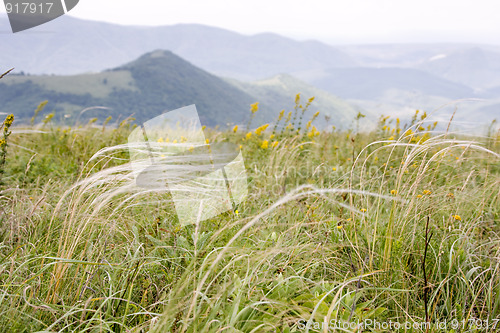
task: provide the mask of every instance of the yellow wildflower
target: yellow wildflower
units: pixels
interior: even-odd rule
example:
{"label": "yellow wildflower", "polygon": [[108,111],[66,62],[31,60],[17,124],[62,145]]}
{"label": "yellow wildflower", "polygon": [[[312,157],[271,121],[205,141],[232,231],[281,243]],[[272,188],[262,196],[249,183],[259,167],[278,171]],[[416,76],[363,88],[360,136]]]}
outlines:
{"label": "yellow wildflower", "polygon": [[253,114],[257,112],[259,107],[259,102],[255,102],[257,103],[251,104],[251,111]]}
{"label": "yellow wildflower", "polygon": [[206,139],[205,142],[207,144],[209,144],[210,140],[209,142],[209,139]]}
{"label": "yellow wildflower", "polygon": [[261,135],[263,131],[265,131],[269,125],[270,124],[267,124],[263,125],[256,129],[255,132],[257,135]]}
{"label": "yellow wildflower", "polygon": [[236,133],[238,129],[238,125],[235,125],[233,128],[233,132]]}
{"label": "yellow wildflower", "polygon": [[338,225],[337,228],[339,230],[341,230],[343,228],[342,225]]}
{"label": "yellow wildflower", "polygon": [[363,209],[362,207],[361,212],[365,213],[367,211],[364,207]]}
{"label": "yellow wildflower", "polygon": [[390,193],[393,195],[396,195],[397,194],[397,190],[393,189],[393,191],[392,189]]}
{"label": "yellow wildflower", "polygon": [[248,132],[246,135],[246,139],[250,139],[252,135],[252,132]]}
{"label": "yellow wildflower", "polygon": [[278,147],[279,142],[278,141],[274,141],[272,144],[272,146],[274,149],[277,145]]}
{"label": "yellow wildflower", "polygon": [[278,120],[281,120],[283,118],[285,110],[283,109],[284,110],[280,111]]}
{"label": "yellow wildflower", "polygon": [[424,190],[423,193],[424,195],[428,195],[432,193],[430,190]]}
{"label": "yellow wildflower", "polygon": [[[14,116],[15,115],[12,114],[8,115],[4,121],[4,125],[7,127],[10,127],[12,124],[14,120]],[[44,103],[43,101],[42,103]]]}
{"label": "yellow wildflower", "polygon": [[332,167],[332,171],[336,171],[337,170],[336,167]]}
{"label": "yellow wildflower", "polygon": [[462,220],[460,216],[458,215],[453,215],[452,217],[456,220],[461,221]]}
{"label": "yellow wildflower", "polygon": [[263,149],[267,149],[268,147],[268,142],[269,144],[268,140],[264,140],[261,145],[262,150]]}

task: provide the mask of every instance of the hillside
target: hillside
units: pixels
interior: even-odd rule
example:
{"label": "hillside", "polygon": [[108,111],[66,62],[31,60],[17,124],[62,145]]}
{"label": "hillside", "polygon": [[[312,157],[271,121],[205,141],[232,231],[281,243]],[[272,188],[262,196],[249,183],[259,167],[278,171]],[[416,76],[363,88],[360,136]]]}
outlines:
{"label": "hillside", "polygon": [[49,100],[46,110],[56,110],[61,119],[64,113],[73,115],[85,108],[95,106],[104,106],[113,109],[104,111],[100,110],[86,112],[85,118],[96,117],[103,119],[110,115],[115,119],[132,115],[139,121],[147,120],[165,111],[196,103],[202,122],[207,125],[225,124],[242,121],[247,118],[249,105],[255,101],[252,97],[219,78],[196,67],[168,51],[157,51],[147,54],[132,62],[115,69],[96,74],[86,74],[71,76],[7,76],[0,85],[1,112],[13,112],[19,120],[32,118],[33,111],[42,100]]}
{"label": "hillside", "polygon": [[332,68],[325,71],[323,77],[318,78],[313,81],[314,85],[337,95],[343,98],[362,99],[375,99],[382,96],[390,89],[397,89],[407,91],[417,91],[429,95],[440,96],[453,99],[473,97],[474,93],[472,89],[464,85],[458,84],[432,75],[420,70],[401,68],[346,68],[344,69]]}
{"label": "hillside", "polygon": [[448,53],[441,53],[434,56],[418,66],[418,68],[440,76],[449,80],[481,89],[485,89],[500,85],[500,53],[485,50],[479,47],[473,47]]}
{"label": "hillside", "polygon": [[315,112],[320,109],[322,115],[317,125],[320,128],[333,124],[338,128],[347,128],[352,122],[358,111],[366,113],[366,111],[349,103],[344,100],[325,91],[317,88],[291,76],[286,74],[281,74],[268,79],[251,82],[241,82],[234,80],[229,81],[238,87],[253,96],[258,100],[265,104],[280,107],[290,111],[294,106],[293,96],[299,91],[302,97],[307,98],[314,96],[315,100],[311,108],[311,112]]}

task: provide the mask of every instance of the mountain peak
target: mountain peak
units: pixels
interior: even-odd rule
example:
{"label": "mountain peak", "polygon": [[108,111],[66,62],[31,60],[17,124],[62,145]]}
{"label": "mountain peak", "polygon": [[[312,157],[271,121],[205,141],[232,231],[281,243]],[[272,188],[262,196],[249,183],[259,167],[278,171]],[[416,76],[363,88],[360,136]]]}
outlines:
{"label": "mountain peak", "polygon": [[158,49],[144,54],[138,58],[130,62],[116,68],[114,69],[117,70],[128,69],[136,67],[141,67],[151,65],[159,65],[157,66],[166,65],[170,65],[175,62],[178,65],[182,63],[186,65],[191,65],[190,63],[168,50]]}

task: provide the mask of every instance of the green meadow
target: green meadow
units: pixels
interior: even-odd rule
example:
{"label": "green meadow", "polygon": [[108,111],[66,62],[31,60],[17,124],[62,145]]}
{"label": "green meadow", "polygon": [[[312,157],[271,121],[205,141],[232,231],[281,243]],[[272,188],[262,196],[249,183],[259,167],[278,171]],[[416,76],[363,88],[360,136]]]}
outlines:
{"label": "green meadow", "polygon": [[[130,117],[112,127],[110,118],[70,127],[58,125],[40,106],[30,125],[16,124],[16,119],[5,116],[0,134],[0,332],[39,332],[381,332],[397,331],[379,323],[406,324],[402,332],[494,332],[500,330],[500,231],[500,137],[494,126],[480,136],[453,132],[452,122],[437,125],[425,111],[417,111],[408,122],[382,116],[373,131],[359,131],[363,116],[359,113],[348,130],[314,127],[324,116],[309,110],[314,98],[296,96],[294,109],[277,112],[273,122],[254,129],[251,122],[226,129],[204,128],[209,143],[230,141],[241,148],[248,177],[248,198],[236,208],[193,226],[180,224],[169,191],[137,191],[127,148],[127,137],[136,125]],[[333,323],[353,323],[364,326],[335,328]],[[257,117],[258,104],[252,104],[247,112]],[[446,322],[447,328],[441,331],[436,324]]]}

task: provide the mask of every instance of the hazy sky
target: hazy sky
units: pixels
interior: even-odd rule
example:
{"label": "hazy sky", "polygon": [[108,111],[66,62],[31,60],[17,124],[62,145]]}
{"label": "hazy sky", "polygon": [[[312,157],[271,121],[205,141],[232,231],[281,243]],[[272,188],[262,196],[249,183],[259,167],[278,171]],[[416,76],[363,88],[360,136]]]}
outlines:
{"label": "hazy sky", "polygon": [[177,0],[173,1],[157,0],[81,0],[76,8],[71,11],[70,15],[82,18],[131,25],[169,25],[179,23],[197,23],[220,27],[247,34],[263,32],[273,32],[297,38],[315,38],[330,42],[347,43],[414,42],[476,42],[500,44],[500,0],[331,0],[253,0],[249,1],[235,0]]}

